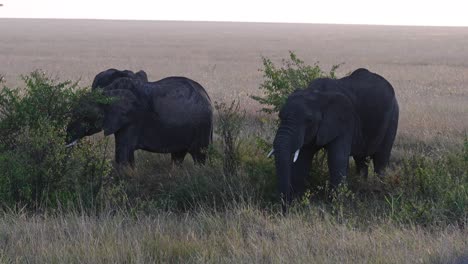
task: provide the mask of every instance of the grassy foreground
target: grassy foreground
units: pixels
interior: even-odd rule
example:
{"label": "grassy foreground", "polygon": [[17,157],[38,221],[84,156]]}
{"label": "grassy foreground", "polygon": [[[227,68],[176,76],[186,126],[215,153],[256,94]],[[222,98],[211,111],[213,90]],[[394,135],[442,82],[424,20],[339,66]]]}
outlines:
{"label": "grassy foreground", "polygon": [[195,166],[189,156],[181,167],[172,167],[169,156],[137,151],[135,170],[117,169],[113,165],[113,141],[99,136],[84,139],[74,148],[65,148],[65,128],[71,112],[83,96],[88,96],[85,90],[76,89],[76,83],[54,81],[38,71],[24,78],[26,89],[11,89],[4,87],[0,92],[0,263],[315,263],[463,263],[468,261],[468,139],[466,133],[453,133],[428,139],[407,131],[401,131],[395,143],[390,167],[384,178],[372,174],[366,180],[355,173],[354,162],[350,161],[350,172],[344,185],[333,191],[327,187],[328,172],[325,152],[316,155],[306,186],[309,191],[294,203],[286,216],[280,214],[274,162],[266,157],[275,131],[275,121],[269,116],[249,115],[236,104],[216,103],[216,125],[214,143],[208,150],[208,163],[204,166]]}
{"label": "grassy foreground", "polygon": [[432,230],[428,230],[417,226],[370,225],[366,228],[358,229],[334,221],[332,217],[316,209],[293,213],[285,217],[269,213],[247,205],[237,205],[229,210],[218,212],[202,209],[191,213],[177,214],[165,211],[150,216],[140,215],[132,216],[121,212],[91,217],[72,213],[55,216],[30,216],[20,213],[6,214],[0,217],[0,262],[5,263],[184,263],[467,263],[468,232],[452,226]]}

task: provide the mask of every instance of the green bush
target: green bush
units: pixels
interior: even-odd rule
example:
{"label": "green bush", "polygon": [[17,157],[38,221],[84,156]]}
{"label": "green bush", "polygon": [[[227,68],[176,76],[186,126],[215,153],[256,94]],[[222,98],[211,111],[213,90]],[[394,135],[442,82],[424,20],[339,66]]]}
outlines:
{"label": "green bush", "polygon": [[263,91],[264,96],[251,96],[251,98],[257,101],[264,106],[261,111],[268,113],[278,113],[287,98],[294,90],[307,88],[308,86],[314,79],[327,77],[330,78],[336,78],[336,71],[339,65],[334,65],[327,74],[319,67],[318,62],[313,65],[306,65],[294,52],[290,51],[289,54],[289,60],[283,59],[282,62],[282,66],[278,67],[268,58],[264,57],[262,59],[264,69],[260,70],[263,72],[264,80],[259,89]]}
{"label": "green bush", "polygon": [[51,126],[56,127],[65,126],[71,110],[76,103],[78,98],[82,93],[76,92],[77,84],[69,81],[58,83],[39,71],[35,71],[28,76],[21,77],[25,83],[25,89],[11,89],[5,86],[0,92],[0,143],[5,147],[13,147],[16,137],[22,132],[22,128],[37,129],[46,120]]}
{"label": "green bush", "polygon": [[34,209],[43,208],[56,208],[60,206],[83,206],[88,207],[95,204],[100,188],[102,180],[109,172],[110,165],[105,148],[105,142],[99,140],[95,143],[85,142],[78,147],[69,149],[65,148],[65,128],[68,123],[72,111],[86,91],[77,89],[77,84],[68,81],[62,82],[52,79],[41,72],[36,71],[27,76],[23,77],[25,84],[24,88],[11,89],[5,86],[0,92],[0,199],[3,206],[11,207],[19,205]]}

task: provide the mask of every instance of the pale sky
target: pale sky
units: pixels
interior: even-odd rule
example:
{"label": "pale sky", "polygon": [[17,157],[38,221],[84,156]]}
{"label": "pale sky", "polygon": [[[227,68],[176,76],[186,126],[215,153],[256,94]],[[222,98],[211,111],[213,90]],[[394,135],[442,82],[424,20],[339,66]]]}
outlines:
{"label": "pale sky", "polygon": [[228,0],[103,0],[0,0],[0,18],[73,18],[96,19],[169,20],[209,21],[277,22],[324,23],[352,24],[410,25],[451,26],[468,26],[468,0],[330,0]]}

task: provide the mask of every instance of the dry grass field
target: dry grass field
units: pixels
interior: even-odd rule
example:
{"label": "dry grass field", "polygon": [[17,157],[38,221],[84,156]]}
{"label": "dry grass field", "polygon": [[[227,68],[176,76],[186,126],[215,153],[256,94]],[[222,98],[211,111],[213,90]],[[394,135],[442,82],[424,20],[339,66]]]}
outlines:
{"label": "dry grass field", "polygon": [[[213,213],[204,211],[179,215],[164,213],[136,218],[126,215],[103,216],[99,218],[80,215],[68,215],[60,217],[27,217],[21,214],[8,215],[0,221],[0,262],[5,263],[176,263],[446,263],[463,264],[468,262],[468,255],[463,255],[468,245],[467,232],[451,227],[436,231],[430,232],[419,227],[396,227],[391,224],[369,228],[365,230],[353,229],[329,219],[318,217],[318,210],[313,210],[306,215],[296,214],[287,217],[267,215],[253,208],[239,207],[226,212]],[[6,256],[16,256],[14,259]]]}
{"label": "dry grass field", "polygon": [[[39,68],[61,79],[80,80],[80,86],[89,86],[97,73],[108,68],[146,70],[151,81],[172,75],[183,75],[198,81],[205,87],[213,100],[227,102],[237,98],[250,115],[255,115],[260,106],[248,96],[259,93],[258,87],[262,80],[261,57],[266,56],[278,64],[292,50],[309,65],[318,61],[322,69],[327,70],[335,64],[345,63],[338,68],[338,76],[343,76],[359,67],[364,67],[385,77],[394,86],[400,105],[400,124],[392,159],[404,163],[397,157],[413,153],[426,154],[417,147],[431,148],[431,154],[443,153],[444,148],[460,148],[468,129],[468,28],[289,24],[68,20],[0,19],[0,74],[5,76],[7,87],[24,86],[19,76]],[[458,225],[432,222],[430,226],[392,221],[393,207],[399,201],[387,201],[392,207],[390,211],[370,207],[357,210],[367,212],[362,218],[346,217],[347,212],[333,212],[321,206],[310,205],[286,216],[252,203],[235,203],[220,211],[204,208],[181,213],[163,210],[142,214],[137,210],[110,211],[97,216],[74,213],[31,214],[18,208],[0,215],[0,263],[305,263],[468,263],[468,247],[467,218]],[[190,164],[180,170],[172,171],[167,157],[153,161],[148,154],[139,152],[141,160],[136,177],[147,178],[156,177],[182,184],[191,180],[191,176],[218,172],[216,168],[195,168]],[[350,199],[356,207],[373,205],[372,198],[363,202],[358,199]],[[153,186],[143,186],[144,191],[159,188],[158,180],[153,180]],[[436,178],[438,171],[428,167],[426,172]],[[438,213],[438,208],[424,208],[425,212]],[[401,168],[391,176],[400,177]],[[466,204],[456,204],[457,208],[466,208]]]}
{"label": "dry grass field", "polygon": [[277,62],[288,55],[288,50],[292,50],[309,65],[317,61],[326,70],[335,64],[344,63],[338,70],[339,75],[344,75],[359,67],[365,67],[387,78],[396,90],[401,109],[399,134],[407,136],[416,136],[424,141],[439,136],[463,135],[468,128],[468,28],[379,26],[235,23],[183,22],[64,20],[28,20],[0,19],[0,73],[6,75],[7,84],[14,85],[19,83],[18,76],[40,68],[63,79],[81,79],[81,86],[90,85],[96,73],[108,68],[139,70],[144,69],[152,81],[171,75],[182,75],[195,79],[205,86],[212,98],[216,100],[226,100],[241,98],[243,105],[252,112],[258,109],[257,103],[246,96],[250,94],[257,94],[262,79],[261,66],[261,56],[267,56]]}

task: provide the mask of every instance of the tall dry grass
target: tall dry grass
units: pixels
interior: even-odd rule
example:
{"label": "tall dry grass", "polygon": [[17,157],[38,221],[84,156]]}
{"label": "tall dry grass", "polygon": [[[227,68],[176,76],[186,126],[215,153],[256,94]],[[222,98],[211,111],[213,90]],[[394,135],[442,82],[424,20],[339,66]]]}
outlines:
{"label": "tall dry grass", "polygon": [[41,215],[30,216],[20,212],[1,215],[0,220],[0,262],[5,263],[465,263],[468,259],[468,231],[449,226],[432,230],[428,230],[417,226],[371,225],[361,229],[351,228],[345,224],[336,223],[332,218],[317,209],[313,209],[284,216],[273,214],[245,204],[238,204],[221,213],[203,209],[182,214],[178,214],[165,211],[154,215],[130,215],[124,212],[111,212],[97,216],[89,216],[77,214]]}

